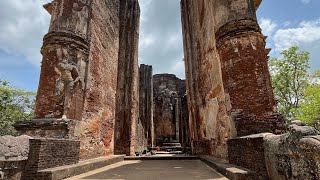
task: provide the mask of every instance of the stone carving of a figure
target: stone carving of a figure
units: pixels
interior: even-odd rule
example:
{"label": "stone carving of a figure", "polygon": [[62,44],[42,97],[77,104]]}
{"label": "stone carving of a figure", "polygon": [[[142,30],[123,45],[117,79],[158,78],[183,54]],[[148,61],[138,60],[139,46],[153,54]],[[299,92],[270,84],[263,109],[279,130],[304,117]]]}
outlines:
{"label": "stone carving of a figure", "polygon": [[59,62],[55,68],[55,70],[59,76],[59,77],[56,81],[56,86],[55,95],[57,96],[64,97],[64,105],[63,114],[62,118],[67,118],[67,114],[69,109],[70,109],[70,103],[72,98],[74,94],[74,90],[80,82],[83,88],[84,84],[82,80],[76,64],[77,63],[73,62],[67,50],[63,48],[61,48],[57,50],[57,54],[59,61]]}

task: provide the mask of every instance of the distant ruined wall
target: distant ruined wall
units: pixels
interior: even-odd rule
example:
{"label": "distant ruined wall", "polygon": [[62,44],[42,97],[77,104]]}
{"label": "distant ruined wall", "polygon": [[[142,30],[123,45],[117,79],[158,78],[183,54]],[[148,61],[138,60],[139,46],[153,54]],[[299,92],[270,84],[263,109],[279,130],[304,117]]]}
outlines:
{"label": "distant ruined wall", "polygon": [[174,140],[178,142],[180,141],[180,134],[179,129],[180,131],[181,107],[181,100],[185,93],[185,81],[178,78],[172,74],[157,74],[153,76],[153,89],[154,107],[154,111],[153,115],[155,135],[156,145],[159,146],[165,141]]}
{"label": "distant ruined wall", "polygon": [[115,154],[119,154],[134,155],[136,148],[141,145],[138,142],[137,130],[139,114],[139,76],[138,53],[139,30],[140,22],[140,9],[138,0],[120,0],[120,31],[118,72],[117,87],[116,104],[115,141]]}

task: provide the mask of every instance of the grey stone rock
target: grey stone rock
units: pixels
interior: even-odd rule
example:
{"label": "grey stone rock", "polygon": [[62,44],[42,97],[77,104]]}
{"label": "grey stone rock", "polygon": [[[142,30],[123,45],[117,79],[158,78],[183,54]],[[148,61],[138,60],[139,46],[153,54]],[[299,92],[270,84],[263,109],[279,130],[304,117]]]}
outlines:
{"label": "grey stone rock", "polygon": [[29,148],[29,139],[32,139],[32,137],[24,135],[22,136],[17,137],[11,136],[1,136],[0,139],[0,161],[3,160],[24,160],[28,158]]}
{"label": "grey stone rock", "polygon": [[292,120],[290,124],[294,125],[293,124],[300,126],[305,126],[307,125],[303,122],[299,120],[294,120],[293,122]]}
{"label": "grey stone rock", "polygon": [[265,154],[266,164],[268,172],[269,178],[273,180],[283,180],[287,179],[294,180],[302,180],[300,179],[309,180],[320,179],[320,137],[314,128],[306,126],[299,126],[294,124],[289,126],[289,132],[285,134],[281,135],[271,135],[265,136],[265,144],[264,142],[265,150]]}

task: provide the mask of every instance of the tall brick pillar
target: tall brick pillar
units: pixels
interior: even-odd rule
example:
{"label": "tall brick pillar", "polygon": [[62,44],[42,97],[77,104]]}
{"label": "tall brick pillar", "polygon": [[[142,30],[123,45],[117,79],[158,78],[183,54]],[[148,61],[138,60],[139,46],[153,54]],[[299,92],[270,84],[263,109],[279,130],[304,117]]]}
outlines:
{"label": "tall brick pillar", "polygon": [[284,131],[284,120],[275,110],[276,104],[274,98],[267,62],[268,52],[265,47],[265,40],[257,21],[255,12],[258,4],[251,0],[236,0],[238,1],[229,0],[229,6],[230,10],[227,21],[218,28],[216,32],[216,37],[217,47],[220,58],[222,75],[225,91],[230,96],[231,108],[234,118],[238,136],[253,134],[263,132],[268,132],[279,133]]}
{"label": "tall brick pillar", "polygon": [[216,28],[216,21],[222,19],[224,14],[228,12],[227,7],[229,3],[225,0],[181,0],[181,13],[184,49],[184,58],[186,74],[186,82],[188,101],[189,122],[190,132],[190,140],[193,154],[205,154],[223,158],[227,158],[227,140],[231,138],[235,137],[235,128],[232,119],[228,113],[230,106],[229,98],[224,90],[224,84],[222,78],[219,55],[216,46],[215,36]]}
{"label": "tall brick pillar", "polygon": [[154,146],[154,135],[153,114],[153,81],[152,66],[141,64],[139,70],[139,119],[143,125],[144,131],[143,137],[147,143],[147,146],[152,147]]}
{"label": "tall brick pillar", "polygon": [[118,70],[116,104],[115,129],[115,143],[114,150],[115,154],[119,154],[134,155],[137,144],[137,134],[136,130],[139,114],[139,94],[138,79],[139,75],[138,54],[139,27],[140,19],[140,9],[138,0],[120,0],[120,26],[119,49]]}

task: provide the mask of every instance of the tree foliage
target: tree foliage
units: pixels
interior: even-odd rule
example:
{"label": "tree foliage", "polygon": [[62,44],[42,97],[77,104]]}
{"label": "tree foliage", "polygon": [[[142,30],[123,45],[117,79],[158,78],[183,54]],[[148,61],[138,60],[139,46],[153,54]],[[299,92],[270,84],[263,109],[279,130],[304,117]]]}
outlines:
{"label": "tree foliage", "polygon": [[13,127],[11,126],[16,122],[14,121],[25,119],[31,119],[33,115],[34,100],[35,94],[35,93],[22,90],[12,87],[9,82],[2,80],[0,80],[0,135],[15,135],[16,133]]}
{"label": "tree foliage", "polygon": [[284,57],[282,59],[272,58],[269,63],[270,70],[272,78],[273,85],[275,96],[278,102],[279,111],[284,115],[290,119],[295,117],[295,113],[299,107],[300,102],[304,99],[305,90],[308,86],[308,73],[307,71],[309,67],[309,53],[305,51],[299,51],[299,48],[295,46],[287,50],[285,50],[280,54]]}
{"label": "tree foliage", "polygon": [[304,96],[305,96],[303,101],[301,103],[299,108],[297,109],[296,114],[297,118],[302,120],[304,121],[308,124],[315,127],[316,129],[320,130],[320,71],[316,71],[311,77],[311,80],[309,85],[306,89]]}

